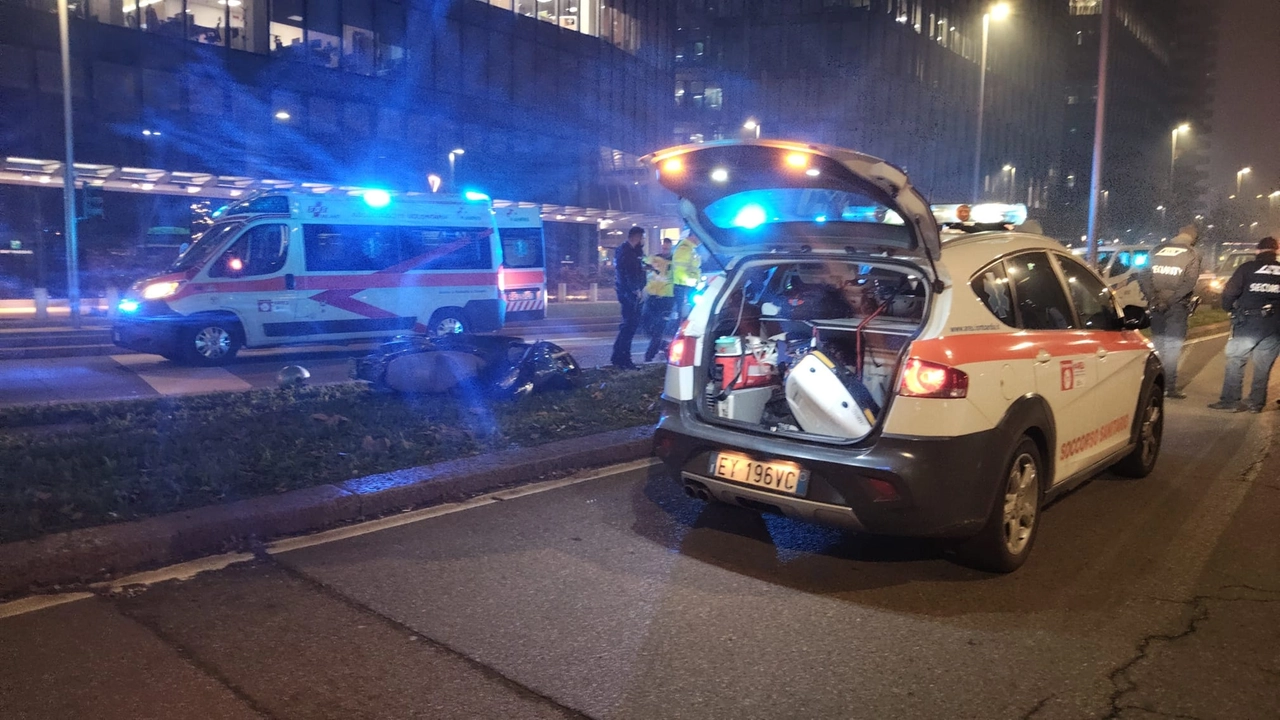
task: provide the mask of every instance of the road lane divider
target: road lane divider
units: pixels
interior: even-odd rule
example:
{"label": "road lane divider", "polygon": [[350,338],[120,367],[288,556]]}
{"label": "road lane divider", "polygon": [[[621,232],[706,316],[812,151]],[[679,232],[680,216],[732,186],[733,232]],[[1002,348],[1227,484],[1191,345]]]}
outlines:
{"label": "road lane divider", "polygon": [[132,371],[161,395],[181,395],[233,391],[243,391],[252,389],[252,385],[223,368],[213,367],[189,367],[156,360],[154,355],[127,354],[110,356],[113,361]]}

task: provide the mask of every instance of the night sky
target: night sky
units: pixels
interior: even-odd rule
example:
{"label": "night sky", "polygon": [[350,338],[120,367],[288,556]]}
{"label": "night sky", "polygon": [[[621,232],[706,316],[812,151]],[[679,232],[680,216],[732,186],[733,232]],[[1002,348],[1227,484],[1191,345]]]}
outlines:
{"label": "night sky", "polygon": [[1280,189],[1280,31],[1280,0],[1220,0],[1218,4],[1223,15],[1219,40],[1218,75],[1210,169],[1211,196],[1220,196],[1223,190],[1233,194],[1236,171],[1250,165],[1254,170],[1245,183],[1245,191],[1255,195]]}

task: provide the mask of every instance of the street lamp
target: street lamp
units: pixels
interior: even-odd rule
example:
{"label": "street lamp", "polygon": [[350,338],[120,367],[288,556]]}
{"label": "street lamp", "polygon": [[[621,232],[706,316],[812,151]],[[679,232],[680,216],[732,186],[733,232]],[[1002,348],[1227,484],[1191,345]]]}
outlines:
{"label": "street lamp", "polygon": [[759,139],[761,136],[761,123],[752,118],[743,123],[743,128],[749,132],[754,132],[755,139]]}
{"label": "street lamp", "polygon": [[1009,202],[1013,202],[1016,201],[1016,166],[1009,164],[1005,164],[1002,169],[1003,171],[1010,172],[1011,175],[1009,187]]}
{"label": "street lamp", "polygon": [[1241,193],[1243,177],[1252,172],[1252,167],[1246,167],[1236,172],[1237,188],[1236,194],[1238,197]]}
{"label": "street lamp", "polygon": [[460,156],[465,154],[465,150],[461,148],[456,148],[448,153],[448,157],[450,172],[450,191],[456,190],[455,173],[456,157]]}
{"label": "street lamp", "polygon": [[1002,21],[1008,18],[1012,10],[1008,2],[999,2],[989,7],[988,11],[982,15],[982,36],[978,109],[977,116],[977,135],[975,149],[972,191],[971,201],[977,202],[980,184],[985,105],[985,92],[990,21],[994,19],[998,21]]}
{"label": "street lamp", "polygon": [[67,275],[67,287],[69,310],[72,327],[77,329],[81,328],[80,305],[80,284],[78,262],[78,223],[75,205],[75,173],[73,151],[72,97],[71,86],[68,17],[68,0],[58,0],[57,6],[61,62],[65,151],[65,162],[63,170],[64,192],[63,204],[64,211]]}
{"label": "street lamp", "polygon": [[1189,123],[1184,123],[1172,129],[1171,134],[1171,155],[1169,181],[1169,189],[1171,200],[1173,195],[1175,172],[1175,166],[1177,154],[1177,144],[1179,134],[1189,132],[1191,128]]}

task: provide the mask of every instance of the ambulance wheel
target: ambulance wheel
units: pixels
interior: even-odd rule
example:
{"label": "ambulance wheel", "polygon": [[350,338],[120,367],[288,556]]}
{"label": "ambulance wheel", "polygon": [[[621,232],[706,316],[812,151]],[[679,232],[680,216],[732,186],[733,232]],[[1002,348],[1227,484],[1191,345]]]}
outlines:
{"label": "ambulance wheel", "polygon": [[215,317],[207,321],[188,326],[181,335],[182,359],[191,364],[209,366],[222,365],[235,357],[242,345],[239,324]]}
{"label": "ambulance wheel", "polygon": [[1120,475],[1132,478],[1143,478],[1151,473],[1157,461],[1161,447],[1164,416],[1163,411],[1163,394],[1159,386],[1151,385],[1147,389],[1141,402],[1135,448],[1130,453],[1115,464],[1112,469]]}
{"label": "ambulance wheel", "polygon": [[438,309],[431,317],[427,325],[429,335],[433,337],[439,337],[466,332],[469,326],[465,313],[462,309],[454,307]]}
{"label": "ambulance wheel", "polygon": [[1031,438],[1023,436],[1012,452],[1000,480],[1000,487],[986,524],[978,534],[966,541],[959,549],[960,557],[974,567],[992,572],[1009,573],[1019,568],[1030,554],[1037,533],[1045,479],[1040,449]]}

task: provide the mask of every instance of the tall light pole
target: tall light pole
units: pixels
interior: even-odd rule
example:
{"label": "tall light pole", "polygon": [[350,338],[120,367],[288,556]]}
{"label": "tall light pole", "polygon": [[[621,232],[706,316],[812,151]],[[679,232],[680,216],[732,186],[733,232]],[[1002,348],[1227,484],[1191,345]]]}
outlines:
{"label": "tall light pole", "polygon": [[1095,122],[1087,237],[1088,241],[1088,262],[1090,266],[1097,266],[1097,227],[1099,194],[1103,167],[1103,157],[1109,54],[1109,44],[1113,6],[1113,0],[1102,0],[1097,99]]}
{"label": "tall light pole", "polygon": [[465,150],[461,148],[456,148],[448,154],[450,173],[450,192],[456,192],[455,169],[456,161],[456,157],[460,156],[465,154]]}
{"label": "tall light pole", "polygon": [[982,148],[984,128],[985,102],[985,93],[990,23],[992,19],[1002,21],[1008,18],[1011,13],[1011,6],[1006,2],[1000,2],[990,7],[982,17],[982,37],[980,63],[980,75],[977,120],[977,134],[975,148],[971,201],[977,203],[980,189]]}
{"label": "tall light pole", "polygon": [[64,218],[67,261],[67,286],[70,320],[73,327],[78,329],[81,325],[80,310],[80,291],[78,265],[77,215],[75,205],[75,178],[73,148],[72,104],[69,45],[68,12],[67,0],[58,0],[58,11],[60,42],[65,143],[65,163],[63,171],[64,189]]}
{"label": "tall light pole", "polygon": [[1016,202],[1016,175],[1017,167],[1011,164],[1005,164],[1002,169],[1007,172],[1010,172],[1011,176],[1008,195],[1010,199],[1010,203]]}
{"label": "tall light pole", "polygon": [[1169,196],[1170,201],[1174,201],[1175,166],[1177,155],[1177,150],[1178,136],[1182,133],[1189,132],[1191,127],[1188,123],[1184,123],[1172,129],[1171,134],[1171,154],[1169,178]]}
{"label": "tall light pole", "polygon": [[1241,195],[1243,177],[1252,172],[1252,167],[1246,167],[1236,172],[1237,189],[1236,194],[1237,197]]}
{"label": "tall light pole", "polygon": [[753,118],[747,120],[743,125],[744,129],[750,132],[754,132],[755,139],[759,139],[761,136],[761,124]]}

